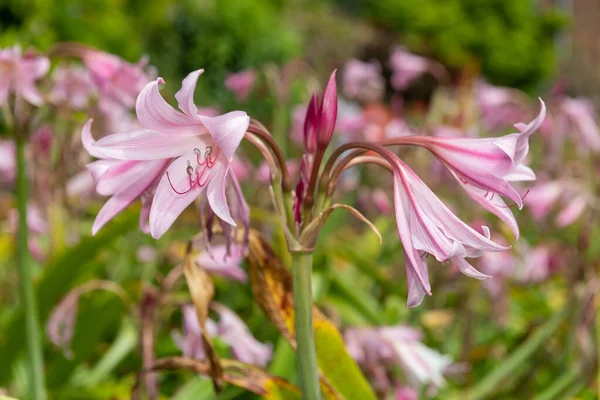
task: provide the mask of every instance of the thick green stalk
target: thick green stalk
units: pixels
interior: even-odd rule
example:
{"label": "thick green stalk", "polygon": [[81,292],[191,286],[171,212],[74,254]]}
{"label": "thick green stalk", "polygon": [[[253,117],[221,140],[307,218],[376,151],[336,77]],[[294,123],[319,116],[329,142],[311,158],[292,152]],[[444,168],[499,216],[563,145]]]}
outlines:
{"label": "thick green stalk", "polygon": [[31,265],[29,258],[28,243],[27,211],[28,191],[27,175],[25,153],[25,139],[17,136],[16,141],[17,175],[16,186],[16,197],[19,215],[19,220],[17,236],[17,260],[20,277],[20,293],[21,301],[25,311],[25,330],[29,368],[30,398],[37,400],[46,400],[42,346],[35,294],[32,280]]}
{"label": "thick green stalk", "polygon": [[297,353],[299,373],[299,381],[304,400],[320,400],[321,396],[319,384],[317,360],[315,346],[312,313],[313,302],[312,297],[311,277],[312,271],[312,254],[308,253],[297,253],[292,255],[293,294],[294,298],[295,324],[297,347]]}

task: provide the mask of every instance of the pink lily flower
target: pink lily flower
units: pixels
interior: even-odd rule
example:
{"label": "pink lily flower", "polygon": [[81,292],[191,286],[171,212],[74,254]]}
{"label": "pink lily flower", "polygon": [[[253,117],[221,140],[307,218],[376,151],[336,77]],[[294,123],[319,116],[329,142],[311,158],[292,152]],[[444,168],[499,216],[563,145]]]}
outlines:
{"label": "pink lily flower", "polygon": [[11,91],[23,98],[32,105],[39,106],[43,103],[43,98],[35,86],[35,82],[44,76],[48,71],[50,67],[50,62],[48,58],[41,56],[37,56],[29,52],[22,56],[21,47],[17,45],[12,48],[0,50],[0,105],[6,104]]}
{"label": "pink lily flower", "polygon": [[226,78],[225,82],[225,86],[230,90],[236,95],[237,100],[241,102],[247,99],[255,83],[256,79],[256,72],[252,69],[248,69],[231,74]]}
{"label": "pink lily flower", "polygon": [[575,126],[581,137],[583,144],[588,147],[597,152],[600,151],[600,129],[596,121],[594,107],[590,101],[586,99],[581,99],[565,98],[561,104],[561,109],[571,123]]}
{"label": "pink lily flower", "polygon": [[392,87],[398,91],[402,91],[409,87],[412,83],[427,72],[431,73],[435,78],[441,81],[446,80],[448,76],[448,72],[442,64],[426,58],[408,52],[399,47],[395,49],[390,57],[389,64],[393,72],[391,80]]}
{"label": "pink lily flower", "polygon": [[375,378],[376,387],[382,391],[394,390],[395,386],[388,377],[394,366],[401,366],[411,388],[418,390],[424,385],[428,386],[431,394],[446,384],[443,374],[452,363],[450,357],[443,355],[421,343],[422,335],[419,331],[404,325],[373,327],[360,328],[356,327],[348,329],[344,335],[349,353],[367,372]]}
{"label": "pink lily flower", "polygon": [[241,282],[246,282],[248,277],[241,265],[245,257],[244,248],[239,245],[234,244],[230,246],[229,253],[226,245],[220,245],[212,247],[210,251],[205,251],[199,254],[196,258],[195,262],[211,274],[218,275]]}
{"label": "pink lily flower", "polygon": [[150,79],[148,75],[144,70],[148,63],[147,58],[143,58],[135,64],[131,64],[119,57],[112,54],[89,48],[85,48],[82,52],[82,59],[84,64],[87,68],[91,75],[92,80],[96,84],[102,95],[127,107],[130,107],[134,105],[138,94]]}
{"label": "pink lily flower", "polygon": [[394,156],[393,171],[394,203],[396,220],[399,236],[404,248],[408,287],[408,307],[414,307],[420,304],[426,294],[431,295],[427,268],[426,255],[431,254],[440,262],[450,260],[466,275],[476,279],[485,279],[490,278],[472,267],[464,258],[469,257],[479,257],[485,252],[497,252],[509,249],[490,240],[490,233],[487,227],[482,227],[485,236],[473,229],[456,217],[412,170],[398,158]]}
{"label": "pink lily flower", "polygon": [[525,200],[525,202],[529,207],[532,214],[536,220],[542,220],[548,215],[551,209],[557,202],[562,201],[565,205],[556,217],[555,222],[557,226],[564,227],[574,223],[593,202],[594,197],[585,186],[573,180],[563,179],[543,183],[533,187]]}
{"label": "pink lily flower", "polygon": [[142,210],[140,216],[140,228],[147,234],[149,230],[147,221],[150,210],[150,201],[152,188],[158,177],[162,175],[170,159],[164,159],[144,161],[126,161],[110,158],[99,152],[94,145],[95,143],[91,133],[92,120],[89,120],[82,129],[82,144],[90,155],[100,159],[86,165],[96,184],[96,190],[99,194],[111,197],[102,208],[95,219],[92,229],[92,234],[95,235],[99,229],[138,198],[142,198]]}
{"label": "pink lily flower", "polygon": [[472,198],[485,208],[496,215],[509,225],[517,239],[519,236],[519,229],[513,214],[499,195],[506,196],[515,202],[521,210],[523,203],[522,196],[510,185],[510,181],[522,181],[535,180],[535,173],[524,163],[529,149],[528,139],[530,135],[541,126],[546,114],[546,108],[544,103],[540,98],[541,110],[538,116],[527,125],[521,123],[516,125],[520,133],[511,134],[496,138],[459,138],[427,137],[423,139],[423,146],[427,147],[441,162],[467,193]]}
{"label": "pink lily flower", "polygon": [[76,110],[82,110],[88,106],[95,89],[89,73],[87,70],[81,67],[71,67],[59,66],[54,71],[52,75],[54,85],[49,94],[50,101],[58,105],[65,105]]}
{"label": "pink lily flower", "polygon": [[381,66],[375,59],[368,62],[364,62],[356,59],[351,59],[345,63],[343,78],[344,93],[348,98],[355,99],[366,102],[376,102],[382,100],[385,90],[385,82],[381,72]]}
{"label": "pink lily flower", "polygon": [[[217,312],[220,318],[218,322],[208,318],[206,322],[207,334],[211,337],[218,337],[230,346],[234,357],[242,362],[265,367],[272,355],[272,348],[270,344],[264,344],[257,341],[243,321],[231,310],[221,304],[213,304],[212,309]],[[176,332],[172,333],[173,340],[182,351],[184,356],[200,359],[206,358],[202,342],[201,330],[194,307],[186,304],[182,309],[184,314],[183,323],[183,334]]]}
{"label": "pink lily flower", "polygon": [[98,141],[95,146],[101,153],[111,157],[124,160],[164,160],[175,158],[158,184],[150,213],[150,232],[154,238],[160,238],[189,204],[190,204],[204,191],[212,209],[217,216],[231,225],[236,226],[228,207],[225,194],[226,184],[230,166],[234,153],[245,135],[250,120],[245,112],[235,111],[215,117],[199,115],[197,107],[194,103],[194,92],[198,77],[203,73],[202,69],[190,73],[182,83],[182,87],[175,95],[182,112],[174,109],[163,99],[158,90],[158,85],[165,82],[160,78],[146,85],[138,97],[136,105],[137,118],[144,129],[136,129],[110,135]]}
{"label": "pink lily flower", "polygon": [[506,121],[520,120],[527,114],[524,105],[527,101],[526,95],[518,90],[513,88],[495,86],[481,80],[477,85],[477,99],[483,121],[489,129],[501,129],[506,127]]}

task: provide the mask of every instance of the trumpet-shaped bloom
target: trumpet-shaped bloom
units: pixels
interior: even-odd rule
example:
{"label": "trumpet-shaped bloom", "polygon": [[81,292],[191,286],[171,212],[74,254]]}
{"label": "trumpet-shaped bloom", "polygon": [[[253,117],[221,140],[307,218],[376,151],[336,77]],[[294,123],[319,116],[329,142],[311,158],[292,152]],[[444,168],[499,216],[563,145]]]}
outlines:
{"label": "trumpet-shaped bloom", "polygon": [[470,227],[453,214],[416,174],[398,158],[394,158],[393,168],[394,180],[394,203],[396,220],[399,236],[404,248],[408,287],[408,307],[414,307],[421,303],[425,294],[431,294],[426,259],[427,254],[431,254],[440,262],[451,260],[465,275],[478,279],[490,278],[472,267],[464,258],[469,257],[479,257],[485,252],[494,252],[503,251],[508,248],[491,241],[487,227],[483,227],[485,236]]}
{"label": "trumpet-shaped bloom", "polygon": [[[211,319],[207,319],[206,326],[208,337],[218,337],[230,346],[234,357],[243,362],[261,366],[265,366],[271,358],[272,350],[270,345],[258,342],[244,323],[233,311],[220,304],[214,304],[213,308],[220,316],[218,323]],[[200,359],[206,358],[202,341],[202,331],[193,306],[187,304],[183,309],[183,333],[173,332],[172,336],[177,346],[181,349],[184,356]]]}
{"label": "trumpet-shaped bloom", "polygon": [[102,153],[110,157],[125,160],[163,160],[175,158],[159,182],[154,196],[150,213],[150,232],[155,239],[161,237],[185,208],[204,191],[212,209],[217,216],[235,227],[226,199],[225,192],[231,160],[249,125],[249,118],[245,112],[235,111],[215,117],[201,116],[194,102],[194,93],[198,77],[202,74],[204,70],[198,70],[189,74],[182,83],[182,87],[175,95],[181,111],[175,110],[163,99],[158,90],[158,85],[165,82],[160,78],[146,85],[138,97],[136,105],[137,118],[144,129],[136,129],[110,135],[98,141],[95,146]]}
{"label": "trumpet-shaped bloom", "polygon": [[19,46],[15,46],[12,48],[0,50],[0,105],[5,104],[11,91],[35,106],[40,106],[43,102],[42,96],[35,86],[35,82],[41,78],[48,72],[50,65],[48,58],[30,53],[23,55]]}
{"label": "trumpet-shaped bloom", "polygon": [[408,382],[413,389],[420,390],[425,384],[433,391],[445,385],[443,375],[446,369],[452,364],[452,360],[447,356],[443,355],[421,343],[421,332],[407,326],[400,325],[369,328],[349,328],[344,335],[349,353],[367,371],[374,376],[376,385],[381,391],[388,391],[395,386],[388,378],[388,370],[392,370],[393,366],[400,366]]}
{"label": "trumpet-shaped bloom", "polygon": [[510,185],[510,181],[520,181],[535,180],[535,174],[525,163],[529,148],[528,140],[531,134],[540,127],[544,120],[546,113],[546,108],[544,103],[540,98],[541,110],[539,114],[532,122],[527,125],[520,123],[515,126],[521,132],[496,138],[458,138],[428,137],[423,140],[423,145],[433,152],[467,193],[471,197],[485,208],[495,214],[508,224],[518,239],[519,233],[518,226],[511,211],[499,195],[505,196],[513,200],[521,209],[523,204],[521,195]]}
{"label": "trumpet-shaped bloom", "polygon": [[92,232],[95,236],[99,229],[138,198],[142,198],[142,211],[140,215],[140,226],[144,232],[148,232],[148,217],[150,206],[148,191],[150,192],[157,179],[164,171],[169,161],[168,159],[141,161],[127,161],[108,158],[97,150],[94,146],[95,142],[91,133],[92,120],[88,120],[82,131],[82,142],[84,147],[90,155],[100,159],[87,165],[89,171],[96,184],[96,190],[100,195],[111,196],[97,215],[92,228]]}

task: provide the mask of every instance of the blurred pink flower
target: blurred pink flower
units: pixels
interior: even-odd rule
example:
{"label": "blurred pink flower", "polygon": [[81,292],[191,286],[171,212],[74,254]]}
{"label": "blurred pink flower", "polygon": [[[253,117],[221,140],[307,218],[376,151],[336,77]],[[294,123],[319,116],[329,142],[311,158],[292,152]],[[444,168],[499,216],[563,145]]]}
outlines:
{"label": "blurred pink flower", "polygon": [[[266,161],[262,161],[259,165],[256,174],[256,178],[259,182],[264,183],[270,183],[270,170],[268,165]],[[298,160],[293,159],[291,160],[287,160],[286,163],[290,176],[294,176],[299,173],[300,163]]]}
{"label": "blurred pink flower", "polygon": [[408,286],[408,307],[414,307],[420,304],[426,294],[431,295],[426,258],[428,252],[441,262],[451,260],[465,275],[478,279],[490,278],[472,267],[464,258],[469,257],[479,257],[484,252],[494,252],[503,251],[508,248],[491,241],[488,227],[483,227],[485,236],[468,226],[452,213],[415,173],[396,156],[392,165],[394,178],[394,203],[396,220],[399,236],[404,248]]}
{"label": "blurred pink flower", "polygon": [[380,101],[383,97],[385,90],[385,82],[381,72],[381,66],[377,61],[373,60],[365,62],[355,59],[351,59],[345,63],[343,78],[344,95],[349,98],[358,100],[367,103]]}
{"label": "blurred pink flower", "polygon": [[489,211],[495,214],[509,225],[517,239],[519,235],[519,229],[513,214],[500,195],[510,198],[521,208],[523,204],[522,196],[510,185],[510,181],[520,181],[535,180],[535,174],[525,163],[529,148],[528,140],[530,135],[541,126],[546,114],[546,108],[544,103],[540,98],[541,108],[540,114],[528,125],[520,123],[516,125],[520,132],[495,138],[460,138],[426,137],[422,139],[423,145],[433,152],[467,193],[472,198]]}
{"label": "blurred pink flower", "polygon": [[596,121],[596,117],[593,104],[588,99],[583,99],[565,98],[561,104],[561,110],[565,115],[570,123],[574,125],[581,137],[581,141],[585,147],[597,152],[600,152],[600,129]]}
{"label": "blurred pink flower", "polygon": [[484,81],[479,81],[476,86],[477,94],[477,99],[481,116],[485,124],[488,129],[501,129],[506,127],[508,121],[522,120],[526,115],[527,111],[523,105],[527,99],[523,93],[514,88],[494,86]]}
{"label": "blurred pink flower", "polygon": [[53,72],[52,77],[54,85],[49,94],[50,101],[58,105],[64,105],[76,110],[81,110],[85,108],[89,105],[90,99],[94,92],[94,86],[88,71],[82,67],[68,66],[58,66]]}
{"label": "blurred pink flower", "polygon": [[[44,260],[46,256],[46,252],[41,245],[42,244],[40,239],[46,237],[49,231],[49,225],[46,216],[42,214],[42,212],[39,207],[33,204],[27,204],[27,226],[30,233],[28,244],[29,251],[33,258],[38,261]],[[19,213],[17,209],[11,209],[8,214],[8,223],[10,231],[17,232],[18,226],[18,219]]]}
{"label": "blurred pink flower", "polygon": [[127,107],[131,107],[135,104],[136,98],[144,86],[150,81],[150,77],[144,70],[148,63],[147,58],[143,58],[135,64],[129,63],[118,56],[94,49],[86,48],[82,53],[82,60],[89,72],[93,81],[99,89],[101,96],[105,96],[114,101],[116,101]]}
{"label": "blurred pink flower", "polygon": [[515,278],[524,282],[541,282],[548,278],[552,272],[556,269],[557,263],[556,264],[557,259],[552,248],[546,245],[541,245],[531,248],[523,243],[521,247],[525,247],[525,253],[521,262],[521,266],[517,272]]}
{"label": "blurred pink flower", "polygon": [[593,202],[594,197],[585,186],[576,181],[568,179],[561,179],[542,183],[532,187],[524,201],[529,207],[531,212],[535,219],[540,220],[544,219],[549,213],[552,207],[560,200],[565,204],[556,217],[555,222],[557,226],[564,227],[574,223]]}
{"label": "blurred pink flower", "polygon": [[389,63],[390,67],[393,72],[391,79],[391,85],[395,90],[402,91],[408,88],[413,82],[426,73],[429,73],[441,82],[448,78],[448,72],[442,64],[434,61],[408,52],[401,47],[394,49],[390,58]]}
{"label": "blurred pink flower", "polygon": [[400,366],[404,372],[405,376],[412,389],[420,390],[424,384],[429,388],[428,394],[434,394],[437,389],[443,387],[446,383],[443,377],[444,371],[452,364],[452,360],[447,356],[443,355],[421,343],[421,333],[413,328],[403,325],[391,326],[360,328],[351,328],[346,331],[344,336],[350,355],[368,372],[375,376],[377,387],[382,390],[391,389],[396,386],[389,381],[386,370],[393,371],[393,366]]}
{"label": "blurred pink flower", "polygon": [[190,204],[206,189],[207,198],[215,214],[224,221],[235,226],[226,201],[225,192],[230,163],[236,150],[245,134],[249,123],[249,118],[245,112],[235,111],[216,117],[209,117],[198,114],[198,109],[194,102],[194,92],[197,80],[204,70],[198,70],[189,74],[182,83],[182,87],[175,95],[182,112],[174,109],[163,99],[158,90],[158,85],[165,82],[160,78],[146,85],[138,97],[136,108],[138,120],[144,129],[136,129],[110,135],[99,140],[95,146],[102,153],[110,157],[125,160],[155,160],[160,163],[175,157],[158,184],[152,203],[150,214],[150,232],[154,238],[160,238],[183,211]]}
{"label": "blurred pink flower", "polygon": [[46,159],[50,156],[51,149],[54,136],[54,133],[51,125],[48,124],[44,124],[37,129],[31,138],[31,142],[34,152],[36,156],[41,156]]}
{"label": "blurred pink flower", "polygon": [[204,251],[197,256],[195,262],[211,274],[222,276],[226,278],[236,280],[242,282],[246,282],[248,278],[246,272],[240,267],[245,257],[244,249],[241,245],[234,244],[229,248],[229,253],[226,245],[220,245],[212,247],[209,251]]}
{"label": "blurred pink flower", "polygon": [[43,98],[35,86],[35,82],[44,76],[48,71],[50,67],[50,62],[48,58],[36,55],[32,52],[28,52],[23,56],[20,46],[16,45],[12,48],[4,49],[0,49],[0,105],[6,104],[11,91],[35,106],[40,106],[43,102]]}
{"label": "blurred pink flower", "polygon": [[396,390],[394,400],[418,400],[418,395],[416,391],[410,388],[404,387],[398,387]]}
{"label": "blurred pink flower", "polygon": [[252,69],[248,69],[235,73],[233,73],[228,76],[225,81],[225,86],[230,90],[235,93],[237,100],[241,102],[247,99],[255,83],[256,79],[256,72]]}
{"label": "blurred pink flower", "polygon": [[11,183],[15,178],[16,171],[15,169],[16,163],[16,159],[15,146],[13,140],[0,140],[0,183]]}
{"label": "blurred pink flower", "polygon": [[[244,323],[233,311],[220,304],[213,304],[212,308],[216,311],[220,318],[217,323],[210,319],[206,320],[207,335],[211,337],[218,337],[230,346],[233,356],[240,361],[262,367],[266,366],[272,355],[271,345],[258,342]],[[202,342],[201,330],[194,307],[186,304],[183,308],[183,333],[173,332],[172,336],[177,346],[181,349],[184,356],[200,359],[206,358]]]}
{"label": "blurred pink flower", "polygon": [[144,232],[148,233],[147,220],[150,206],[144,193],[150,191],[157,179],[164,171],[170,159],[142,161],[124,161],[108,157],[98,151],[91,133],[91,119],[83,127],[81,140],[84,147],[90,155],[100,159],[86,165],[96,184],[96,190],[99,194],[111,197],[102,208],[95,219],[92,229],[92,234],[95,235],[99,229],[138,198],[142,198],[142,211],[140,215],[140,226]]}

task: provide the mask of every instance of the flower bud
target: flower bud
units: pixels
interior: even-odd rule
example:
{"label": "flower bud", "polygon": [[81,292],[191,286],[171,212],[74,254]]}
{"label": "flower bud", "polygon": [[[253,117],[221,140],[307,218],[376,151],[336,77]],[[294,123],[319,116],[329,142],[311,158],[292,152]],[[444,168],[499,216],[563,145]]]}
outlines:
{"label": "flower bud", "polygon": [[325,89],[320,106],[319,115],[319,124],[317,132],[317,142],[319,147],[323,148],[327,147],[332,137],[336,122],[337,116],[338,99],[337,94],[337,89],[335,79],[336,75],[336,71],[334,70]]}
{"label": "flower bud", "polygon": [[319,113],[318,96],[315,92],[312,97],[310,102],[308,106],[304,122],[304,148],[307,153],[312,154],[316,152],[317,146],[317,131],[319,123]]}

